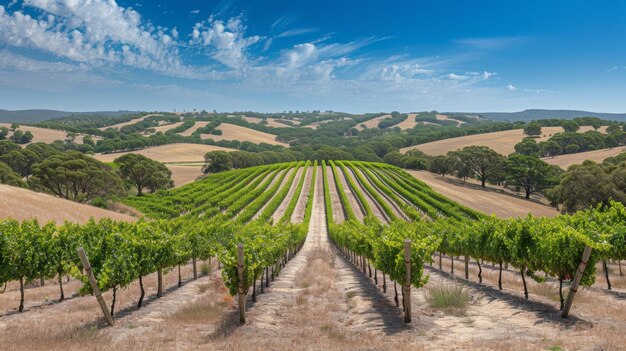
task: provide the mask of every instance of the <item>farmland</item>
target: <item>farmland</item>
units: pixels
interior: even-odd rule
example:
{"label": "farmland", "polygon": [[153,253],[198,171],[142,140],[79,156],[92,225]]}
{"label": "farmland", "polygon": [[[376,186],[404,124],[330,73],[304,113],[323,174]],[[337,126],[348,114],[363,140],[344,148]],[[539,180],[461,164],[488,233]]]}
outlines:
{"label": "farmland", "polygon": [[[490,133],[479,134],[441,140],[414,146],[403,148],[400,152],[406,152],[414,149],[418,149],[429,155],[443,155],[450,151],[453,151],[468,146],[476,145],[477,146],[486,146],[503,155],[507,155],[515,151],[514,146],[521,141],[525,136],[522,129],[514,129],[510,130]],[[542,130],[542,135],[536,139],[537,142],[546,140],[551,136],[564,130],[560,127],[544,127]],[[579,131],[580,133],[594,129],[589,126],[582,126]],[[607,127],[599,128],[600,132],[604,131]]]}
{"label": "farmland", "polygon": [[[470,348],[545,348],[557,345],[566,348],[599,345],[613,349],[624,342],[623,336],[613,332],[626,326],[624,301],[604,291],[604,279],[591,270],[585,270],[586,285],[578,295],[570,321],[559,321],[559,281],[579,263],[583,243],[594,246],[592,265],[613,254],[588,233],[582,217],[494,220],[444,196],[414,176],[392,166],[377,163],[338,161],[320,162],[304,161],[261,166],[214,174],[174,190],[123,200],[154,221],[131,224],[103,221],[79,225],[59,224],[57,231],[67,236],[71,248],[80,243],[93,259],[93,269],[109,304],[116,295],[115,326],[85,333],[86,326],[104,324],[95,298],[77,294],[82,284],[71,249],[67,261],[69,281],[63,280],[67,301],[56,303],[59,287],[54,274],[46,275],[44,287],[37,282],[45,267],[28,273],[32,281],[25,291],[25,312],[13,313],[20,299],[19,285],[12,279],[0,299],[0,336],[14,340],[19,348],[86,348],[99,344],[125,348],[171,348],[185,340],[185,348],[241,349],[253,339],[258,349],[277,349],[316,338],[319,348],[361,349],[364,339],[374,348],[392,345],[401,349],[449,346],[449,338],[454,336],[456,346]],[[492,227],[497,226],[516,238],[517,228],[532,223],[532,242],[546,250],[552,247],[565,253],[560,257],[574,266],[540,260],[544,251],[523,259],[536,270],[546,272],[549,281],[538,283],[513,268],[522,263],[513,256],[496,256],[510,249],[493,250],[473,243],[474,233],[487,243],[499,242]],[[443,283],[461,287],[472,297],[465,311],[448,314],[426,305],[429,290]],[[404,281],[402,269],[392,263],[401,256],[402,244],[408,236],[415,244],[411,257],[411,281]],[[402,304],[393,302],[409,283],[414,321],[404,324]],[[244,244],[247,278],[239,281],[236,268],[236,243]],[[238,326],[238,286],[246,292],[249,306],[244,326]],[[4,224],[14,241],[34,234],[32,224],[19,229],[9,222]],[[610,263],[611,277],[616,294],[624,290],[626,283],[616,272],[617,265]],[[598,222],[622,226],[618,207],[614,212],[600,215]],[[99,236],[105,243],[126,242],[112,254],[94,241]],[[464,280],[463,256],[473,257],[466,271],[468,275]],[[55,234],[54,226],[40,229],[44,237]],[[143,252],[141,262],[132,256],[133,252]],[[558,227],[567,228],[561,235],[551,229]],[[499,260],[507,263],[507,268],[493,264]],[[522,282],[530,297],[524,299]],[[145,306],[136,308],[143,297]],[[500,201],[495,197],[479,201]],[[452,261],[456,267],[451,280]]]}
{"label": "farmland", "polygon": [[[31,126],[21,126],[17,129],[25,132],[30,131],[33,135],[32,142],[38,142],[51,143],[55,141],[63,141],[67,139],[67,132],[59,130],[55,130],[46,128],[42,128]],[[75,143],[81,144],[83,143],[82,139],[84,135],[78,135],[75,139]],[[0,123],[0,127],[10,128],[11,124],[7,123]],[[13,133],[10,133],[9,136],[10,137]],[[99,138],[93,138],[97,140]]]}

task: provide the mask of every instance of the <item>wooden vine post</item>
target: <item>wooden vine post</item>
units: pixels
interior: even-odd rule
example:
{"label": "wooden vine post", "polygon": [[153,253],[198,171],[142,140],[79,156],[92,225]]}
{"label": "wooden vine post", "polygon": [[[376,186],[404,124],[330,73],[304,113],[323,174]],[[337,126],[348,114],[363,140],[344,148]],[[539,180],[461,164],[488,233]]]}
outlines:
{"label": "wooden vine post", "polygon": [[84,272],[88,279],[93,291],[93,294],[96,298],[101,308],[104,315],[106,321],[109,326],[113,326],[114,322],[111,313],[108,308],[105,302],[100,290],[97,282],[93,273],[91,266],[84,250],[82,247],[78,247],[77,251],[82,263]]}
{"label": "wooden vine post", "polygon": [[410,323],[411,321],[411,272],[411,239],[405,239],[404,246],[404,258],[406,274],[405,281],[405,285],[402,287],[403,291],[403,301],[405,316],[405,323]]}
{"label": "wooden vine post", "polygon": [[577,293],[579,285],[591,254],[591,247],[585,246],[581,262],[576,273],[571,285],[570,291],[563,309],[561,317],[563,318],[567,318],[573,302],[576,293]]}
{"label": "wooden vine post", "polygon": [[246,322],[245,309],[245,303],[246,295],[244,291],[244,249],[243,244],[239,243],[237,248],[238,250],[237,261],[238,283],[238,302],[239,308],[240,324],[244,324]]}
{"label": "wooden vine post", "polygon": [[469,279],[469,256],[464,256],[464,264],[465,264],[464,268],[465,278],[466,280]]}

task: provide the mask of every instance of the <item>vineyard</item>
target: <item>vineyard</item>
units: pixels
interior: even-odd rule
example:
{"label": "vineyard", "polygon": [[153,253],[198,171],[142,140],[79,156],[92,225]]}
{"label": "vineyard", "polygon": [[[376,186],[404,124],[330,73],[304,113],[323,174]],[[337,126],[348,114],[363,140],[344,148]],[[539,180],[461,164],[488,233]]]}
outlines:
{"label": "vineyard", "polygon": [[[259,289],[270,286],[269,282],[279,278],[290,260],[299,257],[302,249],[310,250],[312,237],[326,236],[342,256],[386,294],[392,283],[396,308],[402,305],[410,320],[411,295],[428,283],[430,272],[440,273],[449,268],[454,275],[455,261],[464,263],[465,280],[470,280],[470,264],[478,268],[476,280],[482,285],[484,271],[495,271],[498,275],[497,287],[502,290],[503,274],[517,273],[524,284],[519,287],[527,300],[531,294],[526,278],[539,282],[559,282],[558,309],[564,309],[570,282],[575,293],[577,284],[591,286],[596,283],[596,263],[603,263],[606,288],[611,289],[608,265],[626,259],[626,209],[616,202],[607,210],[592,210],[555,218],[496,219],[460,205],[435,192],[424,183],[398,168],[384,164],[349,161],[306,161],[260,166],[214,174],[180,188],[139,197],[129,197],[123,201],[147,216],[134,224],[105,219],[82,224],[41,224],[35,221],[0,220],[0,284],[19,282],[19,303],[15,308],[27,316],[28,282],[54,279],[58,284],[58,300],[64,300],[64,277],[72,277],[81,281],[80,294],[96,293],[88,275],[92,272],[99,292],[110,295],[107,310],[115,318],[117,292],[133,284],[138,284],[136,307],[141,308],[146,296],[145,277],[157,275],[157,299],[164,295],[163,275],[178,270],[178,286],[181,286],[181,266],[191,265],[194,279],[199,276],[197,262],[218,258],[223,284],[231,296],[239,296],[239,305],[245,305],[246,296],[256,301]],[[76,252],[81,247],[90,261],[87,267]],[[322,220],[324,229],[312,225]],[[398,284],[401,288],[402,298],[398,296]]]}

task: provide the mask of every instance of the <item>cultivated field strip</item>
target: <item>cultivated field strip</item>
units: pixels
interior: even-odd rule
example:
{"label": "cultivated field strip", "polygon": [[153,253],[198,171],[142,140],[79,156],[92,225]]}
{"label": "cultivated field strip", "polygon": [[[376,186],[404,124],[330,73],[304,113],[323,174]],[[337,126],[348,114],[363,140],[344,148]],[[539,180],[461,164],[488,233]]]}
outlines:
{"label": "cultivated field strip", "polygon": [[312,167],[308,167],[306,175],[303,179],[304,179],[303,185],[299,197],[295,198],[296,200],[295,204],[290,220],[293,223],[300,223],[303,221],[305,212],[305,207],[308,200],[308,195],[310,192],[312,185],[311,183],[314,170]]}
{"label": "cultivated field strip", "polygon": [[280,204],[272,216],[273,223],[278,223],[282,218],[284,216],[289,205],[294,197],[296,200],[299,196],[299,192],[297,195],[296,191],[299,187],[301,191],[300,183],[304,181],[308,167],[308,161],[305,166],[301,167],[295,172],[295,176],[284,200]]}
{"label": "cultivated field strip", "polygon": [[326,166],[326,177],[329,187],[328,192],[329,190],[331,208],[333,217],[335,222],[340,223],[345,222],[345,216],[343,208],[337,188],[333,174],[331,166]]}
{"label": "cultivated field strip", "polygon": [[340,168],[347,180],[352,190],[356,195],[359,201],[363,206],[366,215],[372,214],[384,223],[389,223],[390,217],[382,210],[381,206],[367,190],[360,180],[349,167],[347,167],[341,162],[337,162]]}
{"label": "cultivated field strip", "polygon": [[[341,197],[342,201],[341,201],[346,213],[346,220],[350,217],[347,213],[347,209],[350,208],[351,213],[355,216],[357,220],[362,222],[365,217],[366,213],[364,209],[363,204],[359,201],[348,182],[343,172],[336,166],[334,162],[330,161],[330,163],[337,188],[338,193]],[[346,196],[342,196],[343,193]]]}

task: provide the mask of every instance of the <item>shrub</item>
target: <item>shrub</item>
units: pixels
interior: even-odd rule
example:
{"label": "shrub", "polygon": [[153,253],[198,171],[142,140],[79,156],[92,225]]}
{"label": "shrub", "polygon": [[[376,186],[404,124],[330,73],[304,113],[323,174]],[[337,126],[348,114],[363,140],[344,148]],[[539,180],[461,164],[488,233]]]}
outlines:
{"label": "shrub", "polygon": [[427,291],[426,300],[431,307],[444,310],[445,313],[460,314],[464,314],[468,300],[469,302],[469,296],[466,290],[460,286],[452,284],[435,284],[435,285],[427,287]]}

